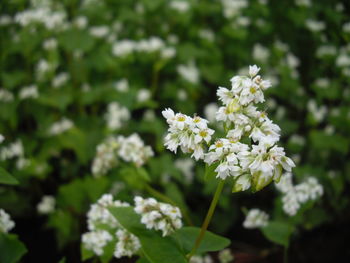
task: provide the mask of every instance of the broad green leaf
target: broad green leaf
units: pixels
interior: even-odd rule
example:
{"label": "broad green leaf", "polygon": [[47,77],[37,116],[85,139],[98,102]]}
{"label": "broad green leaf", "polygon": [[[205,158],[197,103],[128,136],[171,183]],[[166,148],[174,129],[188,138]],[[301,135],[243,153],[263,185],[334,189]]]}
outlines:
{"label": "broad green leaf", "polygon": [[177,245],[174,239],[170,237],[162,237],[159,232],[148,230],[141,222],[141,217],[133,211],[133,207],[110,207],[109,210],[122,226],[135,235],[139,238],[141,243],[144,254],[150,263],[160,263],[169,262],[170,258],[172,263],[187,263],[185,256]]}
{"label": "broad green leaf", "polygon": [[[201,243],[197,251],[198,253],[202,253],[222,250],[230,244],[230,240],[215,234],[207,230]],[[198,236],[200,232],[200,228],[196,227],[184,227],[176,231],[173,235],[181,244],[186,252],[190,252],[193,247]]]}
{"label": "broad green leaf", "polygon": [[15,185],[19,183],[17,179],[15,178],[2,168],[0,166],[0,184],[2,184]]}
{"label": "broad green leaf", "polygon": [[290,237],[293,231],[293,227],[290,225],[286,223],[277,221],[272,221],[266,226],[261,229],[265,237],[271,241],[277,244],[279,244],[283,246],[288,247]]}
{"label": "broad green leaf", "polygon": [[0,262],[3,263],[12,263],[19,262],[19,261],[23,255],[28,251],[22,242],[18,240],[17,236],[12,234],[8,234],[0,233]]}

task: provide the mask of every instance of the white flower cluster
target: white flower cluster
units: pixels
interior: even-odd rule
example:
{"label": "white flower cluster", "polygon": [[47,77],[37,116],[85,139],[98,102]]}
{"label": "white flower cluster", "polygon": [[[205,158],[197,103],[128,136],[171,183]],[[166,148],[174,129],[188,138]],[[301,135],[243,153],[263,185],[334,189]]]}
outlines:
{"label": "white flower cluster", "polygon": [[193,84],[197,84],[199,82],[200,74],[200,73],[197,67],[194,62],[195,61],[191,61],[186,64],[182,64],[177,66],[177,71],[182,78],[189,82]]}
{"label": "white flower cluster", "polygon": [[4,161],[5,160],[11,159],[17,157],[22,157],[24,153],[23,145],[21,141],[19,140],[17,140],[17,141],[1,148],[0,153],[0,159]]}
{"label": "white flower cluster", "polygon": [[192,257],[191,256],[190,263],[212,263],[214,262],[212,258],[208,255],[202,256],[196,255]]}
{"label": "white flower cluster", "polygon": [[118,102],[113,102],[108,105],[108,107],[107,112],[105,116],[108,128],[113,131],[119,129],[124,125],[122,124],[130,119],[130,114],[129,110],[125,107],[121,106]]}
{"label": "white flower cluster", "polygon": [[48,195],[44,195],[46,196],[43,196],[41,201],[40,202],[37,206],[37,210],[39,214],[49,214],[55,211],[55,205],[56,201],[54,196]]}
{"label": "white flower cluster", "polygon": [[219,252],[218,256],[220,263],[229,263],[233,262],[234,258],[234,256],[230,249],[228,248],[226,249],[224,249]]}
{"label": "white flower cluster", "polygon": [[176,50],[172,47],[167,46],[161,38],[153,36],[148,39],[143,39],[137,42],[129,39],[121,40],[115,42],[112,48],[112,52],[114,56],[118,57],[122,57],[126,56],[135,52],[142,52],[147,53],[160,52],[162,58],[171,58],[175,56]]}
{"label": "white flower cluster", "polygon": [[136,213],[141,215],[141,223],[145,224],[147,229],[153,229],[162,231],[163,236],[167,236],[176,230],[182,227],[182,219],[181,221],[182,216],[179,208],[168,204],[159,202],[153,198],[149,198],[145,199],[137,195],[134,199],[135,205],[135,209],[134,209]]}
{"label": "white flower cluster", "polygon": [[249,6],[247,5],[249,4],[247,0],[237,0],[233,1],[229,0],[221,0],[221,4],[222,2],[224,16],[228,19],[229,19],[236,16],[241,13],[241,10]]}
{"label": "white flower cluster", "polygon": [[53,88],[57,88],[56,89],[61,87],[65,84],[66,84],[70,77],[68,73],[66,72],[62,72],[60,73],[56,76],[55,77],[52,81],[52,84]]}
{"label": "white flower cluster", "polygon": [[9,91],[5,89],[1,89],[0,87],[0,101],[3,102],[12,102],[14,99],[14,95]]}
{"label": "white flower cluster", "polygon": [[38,89],[36,85],[32,85],[24,87],[19,91],[19,99],[23,100],[26,99],[32,98],[34,99],[39,97],[39,94]]}
{"label": "white flower cluster", "polygon": [[308,177],[305,181],[297,185],[293,185],[292,178],[292,173],[287,173],[283,175],[280,182],[276,186],[279,191],[283,193],[282,200],[283,205],[283,209],[287,215],[293,216],[297,213],[301,205],[305,203],[310,200],[315,200],[319,198],[319,197],[323,195],[323,186],[318,182],[316,178],[312,177]]}
{"label": "white flower cluster", "polygon": [[[220,138],[209,147],[209,151],[205,152],[205,144],[209,144],[214,131],[207,127],[208,121],[199,117],[192,118],[180,113],[175,114],[171,109],[167,109],[162,112],[169,125],[168,133],[165,139],[165,146],[175,154],[179,145],[184,153],[192,152],[196,160],[203,159],[209,165],[217,165],[215,170],[218,178],[225,179],[232,176],[236,181],[234,191],[244,191],[251,187],[256,191],[261,189],[267,185],[273,180],[278,181],[282,174],[282,170],[290,171],[295,165],[291,159],[285,156],[284,148],[276,146],[280,136],[280,128],[269,119],[265,113],[258,110],[254,105],[265,101],[263,91],[271,86],[270,81],[264,80],[258,74],[260,69],[255,65],[249,67],[249,76],[236,76],[231,79],[232,89],[220,87],[217,92],[219,99],[224,105],[218,109],[215,120],[223,122],[227,133],[226,138]],[[252,145],[243,143],[244,138],[252,141]]]}
{"label": "white flower cluster", "polygon": [[66,15],[64,12],[58,11],[53,11],[49,8],[45,7],[39,7],[41,8],[33,9],[29,9],[22,12],[17,13],[15,16],[15,22],[19,24],[24,27],[25,27],[31,24],[41,24],[45,26],[48,30],[54,30],[60,29],[66,27],[67,24],[66,19]]}
{"label": "white flower cluster", "polygon": [[84,233],[82,236],[82,241],[86,249],[89,250],[93,251],[96,255],[100,256],[102,255],[104,251],[103,250],[106,245],[111,241],[114,240],[112,236],[108,231],[104,230],[99,230],[97,231]]}
{"label": "white flower cluster", "polygon": [[24,157],[24,149],[21,140],[18,140],[5,146],[2,146],[0,150],[0,160],[4,161],[10,159],[16,159],[16,165],[17,169],[21,170],[22,169],[28,165],[30,161]]}
{"label": "white flower cluster", "polygon": [[106,174],[109,170],[115,167],[118,163],[118,159],[121,159],[126,162],[131,162],[138,166],[141,166],[154,154],[150,146],[145,146],[138,134],[133,134],[128,137],[121,136],[115,137],[111,137],[107,138],[104,142],[97,146],[97,152],[96,156],[93,161],[92,168],[92,172],[94,176],[98,176]]}
{"label": "white flower cluster", "polygon": [[109,194],[104,194],[94,205],[93,203],[87,215],[88,219],[88,228],[89,232],[82,234],[82,241],[85,248],[92,251],[99,256],[103,255],[105,246],[111,242],[116,242],[114,253],[115,258],[119,258],[123,256],[128,256],[130,257],[136,253],[141,247],[140,242],[137,237],[122,228],[122,227],[115,218],[108,210],[109,207],[122,207],[129,206],[129,204],[118,200],[113,200],[113,196]]}
{"label": "white flower cluster", "polygon": [[269,218],[269,215],[265,212],[261,210],[255,208],[250,210],[249,211],[246,217],[244,223],[243,221],[243,226],[248,229],[251,229],[263,227],[267,226]]}
{"label": "white flower cluster", "polygon": [[203,159],[204,155],[205,145],[209,143],[214,132],[214,130],[210,129],[207,125],[208,121],[198,116],[190,117],[181,113],[175,114],[173,110],[169,109],[165,109],[162,113],[166,119],[169,126],[168,133],[165,138],[165,146],[170,150],[176,153],[179,146],[183,152],[188,153],[192,153],[192,155],[196,160]]}
{"label": "white flower cluster", "polygon": [[49,129],[48,132],[49,135],[54,136],[59,135],[65,132],[70,129],[74,126],[74,123],[70,120],[64,117],[60,120],[52,124]]}
{"label": "white flower cluster", "polygon": [[138,238],[126,230],[120,229],[116,232],[116,234],[118,241],[116,245],[114,255],[116,258],[120,258],[124,256],[126,256],[130,257],[135,254],[136,254],[139,249],[141,248],[141,244]]}
{"label": "white flower cluster", "polygon": [[2,209],[0,209],[0,232],[4,233],[8,233],[11,229],[13,229],[15,225],[14,221],[12,221],[9,215]]}

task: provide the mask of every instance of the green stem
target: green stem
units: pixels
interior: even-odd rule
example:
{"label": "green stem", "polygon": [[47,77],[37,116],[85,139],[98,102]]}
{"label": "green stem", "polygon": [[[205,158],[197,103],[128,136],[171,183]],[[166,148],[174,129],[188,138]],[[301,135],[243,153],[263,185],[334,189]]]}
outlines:
{"label": "green stem", "polygon": [[288,247],[287,245],[284,249],[284,263],[288,263]]}
{"label": "green stem", "polygon": [[191,257],[195,254],[200,245],[200,244],[204,237],[206,231],[213,215],[218,201],[222,191],[225,181],[226,180],[219,180],[216,191],[213,198],[208,211],[205,219],[201,228],[201,229],[200,233],[196,240],[195,244],[190,253],[187,256],[187,258],[190,262]]}
{"label": "green stem", "polygon": [[179,207],[184,218],[184,219],[188,225],[193,226],[192,220],[190,218],[186,210],[171,199],[157,190],[150,186],[151,185],[146,184],[145,189],[153,196],[161,200],[174,206],[175,206]]}

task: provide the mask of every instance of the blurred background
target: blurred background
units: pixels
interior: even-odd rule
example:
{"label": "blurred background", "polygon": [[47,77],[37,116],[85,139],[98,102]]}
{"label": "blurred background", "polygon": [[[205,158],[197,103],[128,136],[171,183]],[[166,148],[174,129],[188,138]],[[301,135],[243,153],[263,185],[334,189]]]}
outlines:
{"label": "blurred background", "polygon": [[[137,132],[146,144],[151,146],[155,154],[143,166],[150,176],[153,187],[188,209],[195,224],[199,226],[205,215],[215,185],[204,181],[204,165],[180,154],[175,155],[164,149],[163,140],[168,126],[160,113],[166,106],[191,116],[195,113],[210,120],[215,128],[215,114],[217,107],[216,91],[218,86],[229,87],[232,75],[247,74],[249,65],[257,64],[261,69],[261,76],[272,81],[272,87],[265,93],[266,102],[261,106],[282,129],[281,145],[296,164],[293,174],[295,184],[310,176],[316,177],[324,189],[322,198],[304,205],[296,216],[287,216],[282,209],[281,193],[272,185],[253,195],[245,192],[232,194],[228,187],[221,199],[210,229],[231,239],[235,262],[282,262],[284,251],[283,247],[268,240],[261,231],[245,229],[242,225],[247,209],[258,208],[268,212],[272,218],[292,227],[293,231],[288,237],[288,262],[342,262],[341,256],[349,257],[350,229],[349,189],[350,173],[349,135],[350,127],[350,2],[335,0],[320,1],[312,0],[136,0],[2,0],[0,4],[0,133],[6,138],[0,145],[0,165],[17,178],[20,183],[15,186],[0,185],[0,207],[9,213],[16,224],[13,231],[28,249],[21,262],[57,262],[63,258],[68,262],[80,262],[81,234],[87,231],[86,214],[90,206],[103,194],[109,192],[122,200],[130,201],[135,193],[149,194],[133,180],[126,180],[116,166],[101,177],[93,169],[97,146],[111,135],[130,135]],[[110,262],[135,262],[135,259],[115,260]],[[217,262],[215,252],[212,257]]]}

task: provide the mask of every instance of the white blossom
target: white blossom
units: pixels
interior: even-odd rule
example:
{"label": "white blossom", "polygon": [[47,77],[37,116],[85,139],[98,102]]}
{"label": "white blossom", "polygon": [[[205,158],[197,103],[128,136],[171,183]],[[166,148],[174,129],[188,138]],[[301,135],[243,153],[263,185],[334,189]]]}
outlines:
{"label": "white blossom", "polygon": [[248,229],[251,229],[264,227],[268,225],[269,215],[265,212],[261,210],[254,208],[256,209],[251,209],[246,216],[244,223],[243,221],[243,226]]}
{"label": "white blossom", "polygon": [[116,236],[118,240],[115,248],[114,255],[116,258],[120,258],[124,256],[126,256],[130,257],[137,253],[141,246],[139,239],[135,236],[129,232],[123,229],[119,229],[116,233]]}
{"label": "white blossom", "polygon": [[218,256],[220,263],[229,263],[233,262],[234,258],[234,256],[230,249],[226,248],[227,249],[224,249],[219,252]]}
{"label": "white blossom", "polygon": [[188,64],[184,65],[185,64],[180,65],[177,67],[177,71],[182,78],[189,82],[193,84],[198,84],[200,77],[199,71],[194,62],[195,61],[190,61]]}
{"label": "white blossom", "polygon": [[73,128],[74,124],[70,119],[64,117],[60,120],[56,122],[51,125],[48,131],[48,133],[50,136],[54,136],[59,135]]}
{"label": "white blossom", "polygon": [[179,146],[183,152],[188,153],[192,153],[192,155],[196,160],[204,158],[204,149],[205,145],[209,143],[214,132],[213,130],[207,127],[208,121],[198,116],[190,117],[181,113],[175,114],[173,110],[169,109],[165,109],[162,113],[166,119],[169,126],[168,133],[165,138],[165,146],[170,150],[176,153]]}
{"label": "white blossom", "polygon": [[7,233],[15,227],[15,225],[14,221],[11,220],[10,215],[6,213],[3,209],[0,209],[0,232],[5,233]]}
{"label": "white blossom", "polygon": [[92,166],[92,171],[93,175],[97,177],[105,174],[111,169],[117,166],[120,159],[126,162],[132,162],[137,166],[141,166],[154,154],[150,146],[146,146],[139,136],[135,133],[127,137],[121,136],[115,137],[111,137],[107,138],[104,142],[97,146],[97,152],[96,156],[93,161]]}
{"label": "white blossom", "polygon": [[52,84],[53,88],[58,88],[62,86],[67,83],[67,82],[69,79],[69,74],[66,72],[62,72],[55,76],[56,77],[52,80]]}
{"label": "white blossom", "polygon": [[100,256],[103,254],[104,250],[103,250],[106,245],[113,240],[112,236],[108,231],[104,230],[96,230],[98,231],[93,231],[85,233],[82,236],[82,242],[85,248],[92,251],[97,255]]}
{"label": "white blossom", "polygon": [[293,216],[297,213],[301,206],[303,204],[310,200],[315,200],[323,195],[323,189],[322,185],[318,183],[317,179],[313,177],[309,177],[303,182],[299,184],[294,185],[292,181],[292,173],[285,173],[282,177],[279,183],[276,184],[276,188],[282,193],[282,197],[283,209],[287,215]]}
{"label": "white blossom", "polygon": [[14,99],[14,95],[9,91],[5,89],[0,89],[0,101],[3,102],[12,102]]}
{"label": "white blossom", "polygon": [[139,89],[136,98],[137,102],[144,102],[150,99],[151,98],[151,94],[150,90],[146,89]]}
{"label": "white blossom", "polygon": [[116,130],[121,128],[125,122],[129,120],[130,118],[130,114],[129,110],[125,107],[121,106],[118,102],[113,102],[108,105],[108,107],[107,112],[105,116],[108,128],[111,130]]}
{"label": "white blossom", "polygon": [[39,94],[38,89],[36,85],[31,85],[29,86],[23,87],[19,92],[19,97],[21,100],[33,98],[34,99],[39,97]]}
{"label": "white blossom", "polygon": [[49,195],[44,195],[46,196],[43,196],[41,201],[38,203],[37,207],[37,211],[41,214],[48,214],[52,213],[55,209],[55,205],[56,201],[54,197]]}
{"label": "white blossom", "polygon": [[128,91],[129,89],[129,84],[127,79],[122,79],[114,83],[114,87],[117,91],[122,92],[123,92],[123,93]]}
{"label": "white blossom", "polygon": [[141,223],[145,225],[147,229],[153,229],[162,231],[163,236],[167,236],[176,230],[182,227],[182,216],[179,208],[166,203],[162,203],[157,201],[153,198],[149,198],[145,199],[139,196],[134,197],[135,207],[135,212],[141,215]]}

